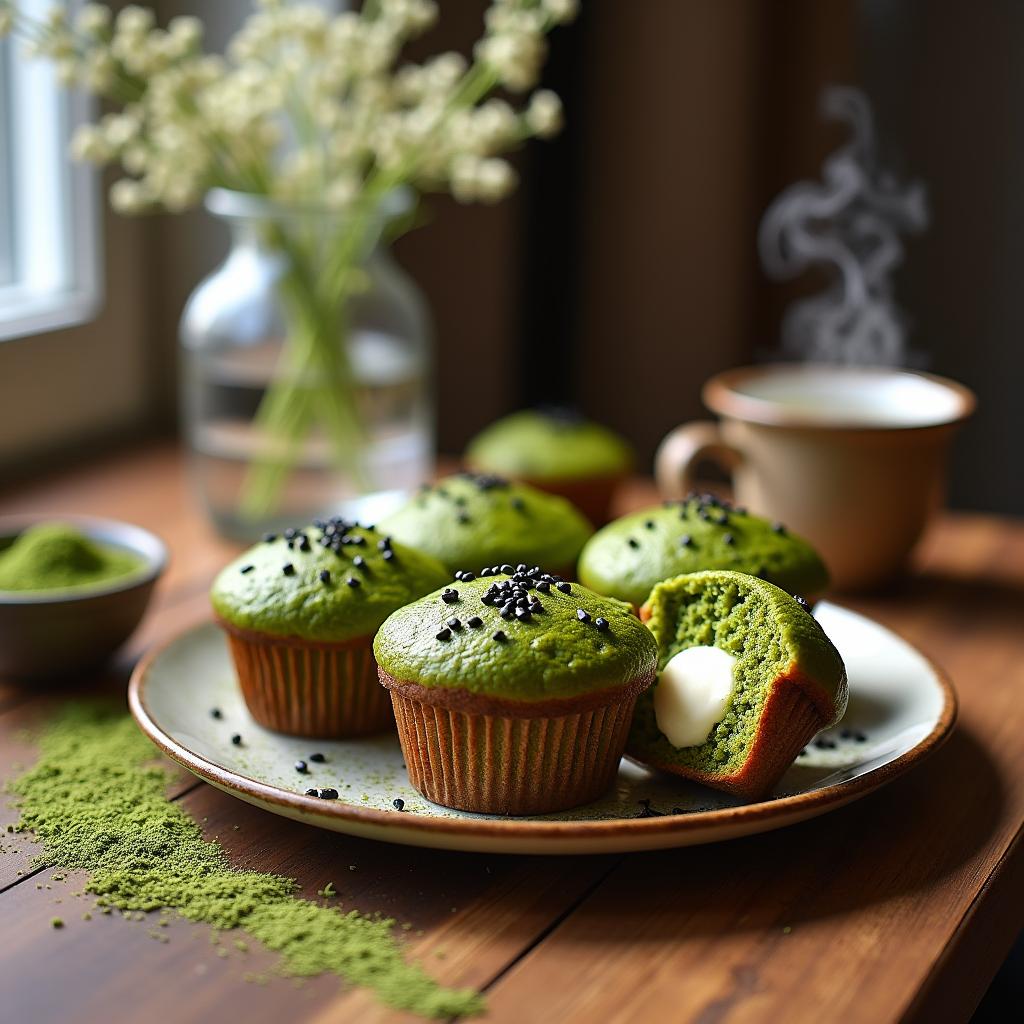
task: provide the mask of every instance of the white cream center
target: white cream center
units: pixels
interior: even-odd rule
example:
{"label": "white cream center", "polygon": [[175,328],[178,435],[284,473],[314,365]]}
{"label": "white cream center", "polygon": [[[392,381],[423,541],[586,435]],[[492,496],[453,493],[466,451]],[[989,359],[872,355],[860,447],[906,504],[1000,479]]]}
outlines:
{"label": "white cream center", "polygon": [[731,699],[734,686],[734,668],[737,658],[720,649],[712,646],[695,646],[683,650],[670,659],[663,669],[653,694],[656,722],[659,730],[675,747],[687,747],[702,744],[707,740],[714,727],[725,715]]}

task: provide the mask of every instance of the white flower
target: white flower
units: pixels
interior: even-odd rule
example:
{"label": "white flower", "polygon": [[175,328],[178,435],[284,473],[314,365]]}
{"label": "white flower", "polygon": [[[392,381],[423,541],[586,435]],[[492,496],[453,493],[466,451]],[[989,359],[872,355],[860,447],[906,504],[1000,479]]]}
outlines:
{"label": "white flower", "polygon": [[75,27],[81,34],[91,36],[99,36],[104,34],[110,26],[111,20],[111,13],[109,8],[99,3],[86,3],[78,13],[75,19]]}
{"label": "white flower", "polygon": [[116,29],[118,33],[135,36],[141,36],[148,32],[154,25],[154,16],[152,11],[133,4],[125,7],[118,13],[116,20]]}
{"label": "white flower", "polygon": [[78,127],[71,140],[71,152],[74,160],[98,163],[103,163],[109,160],[112,154],[103,132],[97,126],[85,124]]}
{"label": "white flower", "polygon": [[579,0],[542,0],[542,6],[555,23],[566,23],[572,21],[579,12]]}
{"label": "white flower", "polygon": [[493,203],[505,198],[515,187],[517,183],[517,176],[511,165],[506,160],[490,158],[481,161],[478,168],[477,177],[478,196],[482,201]]}
{"label": "white flower", "polygon": [[486,38],[477,45],[476,52],[480,59],[491,65],[503,85],[515,92],[525,91],[535,84],[546,52],[544,40],[536,34],[523,32],[506,32]]}
{"label": "white flower", "polygon": [[112,207],[118,212],[128,214],[134,214],[144,211],[150,206],[151,198],[142,183],[133,179],[125,178],[117,181],[111,186],[109,196]]}
{"label": "white flower", "polygon": [[172,19],[168,25],[168,35],[175,45],[176,49],[183,55],[198,50],[203,38],[203,26],[201,21],[197,18],[189,16],[180,16]]}
{"label": "white flower", "polygon": [[540,137],[549,137],[559,132],[563,124],[563,109],[561,101],[555,93],[549,90],[538,90],[532,96],[525,114],[527,125],[534,134]]}

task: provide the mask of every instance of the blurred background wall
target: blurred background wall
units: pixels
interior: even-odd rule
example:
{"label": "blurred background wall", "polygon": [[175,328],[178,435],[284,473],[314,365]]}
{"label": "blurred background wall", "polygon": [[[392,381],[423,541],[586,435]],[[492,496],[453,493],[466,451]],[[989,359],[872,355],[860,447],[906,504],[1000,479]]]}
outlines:
{"label": "blurred background wall", "polygon": [[[822,158],[845,139],[843,128],[820,121],[816,108],[821,87],[834,82],[862,85],[874,103],[885,159],[907,177],[920,177],[928,184],[933,223],[926,235],[910,240],[897,294],[915,324],[911,342],[926,368],[960,378],[979,392],[982,410],[958,442],[952,498],[959,506],[1024,513],[1024,475],[1016,471],[1010,445],[1023,436],[1024,312],[1016,280],[1024,267],[1024,201],[1017,183],[1024,160],[1023,87],[1016,69],[1024,65],[1024,5],[1012,0],[966,5],[960,0],[729,0],[585,0],[580,21],[556,34],[546,80],[567,102],[567,130],[554,142],[532,144],[518,159],[523,184],[513,199],[494,208],[462,207],[445,199],[431,199],[431,224],[400,241],[397,256],[427,292],[436,321],[440,445],[454,453],[486,422],[524,403],[565,400],[620,429],[638,445],[645,465],[665,430],[702,413],[699,385],[716,370],[772,355],[784,306],[822,282],[769,283],[760,272],[754,238],[765,205],[794,179],[818,177]],[[128,230],[108,223],[108,244],[123,247],[108,285],[108,306],[144,339],[144,401],[120,410],[118,423],[168,430],[175,420],[176,325],[185,297],[226,250],[226,236],[198,211],[183,217],[156,217]],[[468,47],[479,29],[483,0],[443,3],[442,25],[428,37],[429,48]],[[200,13],[216,46],[248,5],[244,0],[158,0],[159,14]],[[98,345],[100,361],[120,358],[116,350]],[[145,299],[124,305],[121,288]]]}

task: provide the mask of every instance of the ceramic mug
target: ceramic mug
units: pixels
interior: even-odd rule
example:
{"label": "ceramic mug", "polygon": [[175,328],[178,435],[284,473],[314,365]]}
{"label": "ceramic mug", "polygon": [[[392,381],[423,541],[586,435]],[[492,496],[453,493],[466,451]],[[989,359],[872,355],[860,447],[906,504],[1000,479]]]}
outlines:
{"label": "ceramic mug", "polygon": [[900,571],[943,496],[948,448],[956,428],[974,412],[975,395],[959,383],[933,375],[890,369],[817,364],[781,364],[733,369],[709,379],[701,392],[705,404],[721,421],[696,421],[674,429],[660,445],[654,466],[659,487],[666,498],[679,498],[694,489],[699,465],[715,463],[732,475],[736,503],[757,514],[780,521],[813,543],[827,563],[835,588],[862,589],[886,582]]}

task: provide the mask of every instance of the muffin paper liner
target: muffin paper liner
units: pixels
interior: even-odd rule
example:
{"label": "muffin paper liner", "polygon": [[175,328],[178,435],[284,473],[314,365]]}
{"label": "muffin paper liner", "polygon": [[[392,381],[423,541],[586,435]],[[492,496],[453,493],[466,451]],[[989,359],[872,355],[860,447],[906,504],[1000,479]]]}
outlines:
{"label": "muffin paper liner", "polygon": [[564,497],[568,500],[596,527],[604,526],[611,518],[611,506],[616,490],[626,478],[626,474],[616,474],[578,479],[551,479],[545,480],[527,479],[527,483],[535,488]]}
{"label": "muffin paper liner", "polygon": [[341,644],[306,642],[296,638],[281,638],[237,629],[223,622],[244,700],[253,718],[267,728],[292,735],[322,738],[344,738],[392,730],[394,721],[387,693],[379,684],[370,636]]}
{"label": "muffin paper liner", "polygon": [[615,702],[566,714],[538,717],[495,714],[432,704],[402,692],[410,688],[381,673],[381,680],[393,684],[390,693],[410,781],[421,794],[434,803],[463,810],[495,814],[528,815],[548,813],[588,803],[608,791],[616,776],[637,697],[637,688],[619,694]]}

